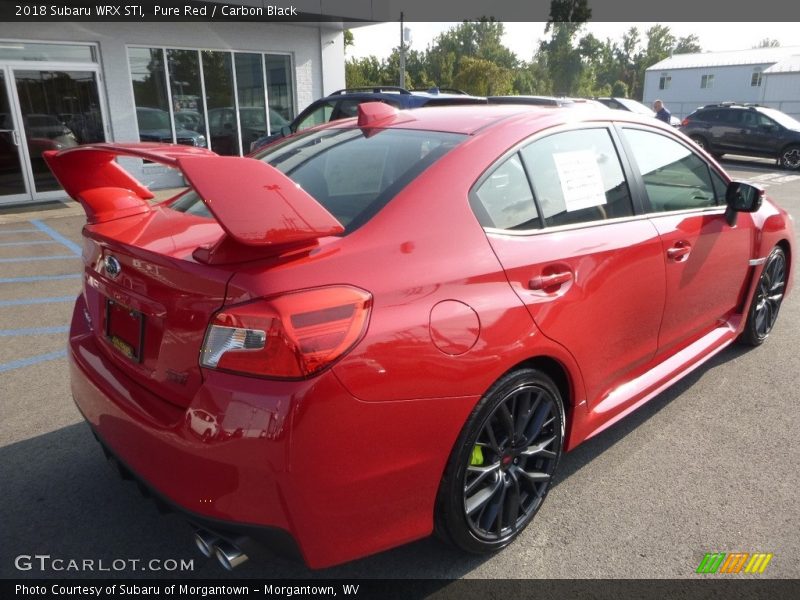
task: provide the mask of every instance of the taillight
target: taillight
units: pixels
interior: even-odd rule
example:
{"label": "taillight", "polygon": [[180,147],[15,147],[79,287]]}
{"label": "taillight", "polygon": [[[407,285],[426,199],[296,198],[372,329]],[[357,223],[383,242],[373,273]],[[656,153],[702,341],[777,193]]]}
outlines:
{"label": "taillight", "polygon": [[688,126],[689,122],[690,122],[688,118],[684,118],[681,122],[681,126],[684,126],[682,127]]}
{"label": "taillight", "polygon": [[372,296],[364,290],[347,286],[332,286],[300,291],[228,307],[215,315],[206,333],[200,361],[205,367],[270,378],[295,379],[308,377],[330,365],[354,347],[366,330],[372,303]]}

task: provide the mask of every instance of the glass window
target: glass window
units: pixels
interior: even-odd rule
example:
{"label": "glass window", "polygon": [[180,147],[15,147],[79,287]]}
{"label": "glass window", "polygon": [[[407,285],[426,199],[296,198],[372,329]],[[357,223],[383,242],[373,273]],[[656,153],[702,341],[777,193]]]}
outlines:
{"label": "glass window", "polygon": [[747,127],[751,127],[755,128],[763,126],[775,125],[774,121],[763,115],[755,111],[743,111],[743,120],[742,124]]}
{"label": "glass window", "polygon": [[[337,128],[311,132],[273,144],[256,156],[287,175],[311,195],[343,224],[348,232],[365,223],[410,182],[464,139],[465,135],[430,131],[385,129],[367,137],[359,128],[343,129]],[[194,191],[190,190],[171,203],[171,209],[209,217],[210,213]]]}
{"label": "glass window", "polygon": [[235,53],[235,61],[236,77],[242,145],[245,150],[249,150],[251,143],[269,132],[266,118],[266,105],[264,81],[264,72],[261,54],[243,53]]}
{"label": "glass window", "polygon": [[204,116],[200,70],[199,55],[196,50],[181,50],[167,49],[166,53],[172,101],[173,116],[175,124],[177,144],[191,145],[203,147],[207,147],[207,135]]}
{"label": "glass window", "polygon": [[662,75],[659,80],[659,89],[662,90],[669,89],[669,88],[671,84],[671,76],[667,75]]}
{"label": "glass window", "polygon": [[713,87],[714,77],[712,73],[707,75],[701,75],[701,89],[709,89]]}
{"label": "glass window", "polygon": [[533,186],[534,196],[547,226],[555,226],[631,216],[633,212],[632,201],[617,153],[608,131],[602,128],[578,130],[554,134],[536,141],[521,150],[521,155]]}
{"label": "glass window", "polygon": [[697,113],[698,118],[704,121],[719,122],[724,120],[724,111],[716,110],[704,110]]}
{"label": "glass window", "polygon": [[169,115],[169,102],[166,81],[163,50],[158,48],[129,48],[128,52],[129,58],[140,141],[151,142],[173,143],[174,141]]}
{"label": "glass window", "polygon": [[91,45],[36,43],[9,41],[0,43],[0,60],[23,61],[45,61],[68,62],[80,62],[93,63],[97,61],[96,48]]}
{"label": "glass window", "polygon": [[725,125],[730,126],[735,126],[739,125],[742,121],[743,115],[743,111],[740,109],[727,109],[719,111],[720,117],[720,122]]}
{"label": "glass window", "polygon": [[287,125],[293,117],[293,90],[289,57],[245,52],[188,50],[134,47],[128,49],[129,61],[141,141],[173,143],[207,147],[222,155],[239,155],[241,150],[248,151],[252,142]]}
{"label": "glass window", "polygon": [[340,100],[337,111],[338,113],[337,118],[341,119],[342,118],[355,117],[358,113],[358,105],[363,101],[357,100]]}
{"label": "glass window", "polygon": [[269,104],[270,110],[284,119],[287,123],[294,118],[294,108],[291,69],[291,61],[289,56],[273,55],[265,55],[265,66],[266,70]]}
{"label": "glass window", "polygon": [[312,127],[326,123],[330,120],[334,109],[333,103],[329,102],[325,102],[319,105],[299,122],[297,126],[297,131],[301,131]]}
{"label": "glass window", "polygon": [[206,93],[211,149],[219,155],[239,155],[239,134],[235,110],[235,97],[234,93],[232,56],[230,52],[208,51],[202,51],[202,56]]}
{"label": "glass window", "polygon": [[644,182],[652,213],[711,207],[717,204],[716,195],[710,176],[709,166],[704,161],[685,146],[661,134],[635,129],[623,129],[624,134],[632,150],[632,156],[638,166]]}
{"label": "glass window", "polygon": [[529,229],[540,228],[541,224],[528,179],[518,154],[514,154],[493,171],[484,181],[478,189],[472,202],[473,209],[482,226],[503,229]]}
{"label": "glass window", "polygon": [[762,83],[762,73],[759,71],[754,71],[751,76],[751,80],[750,85],[752,87],[761,87]]}
{"label": "glass window", "polygon": [[726,200],[727,183],[722,176],[712,169],[711,170],[711,177],[714,190],[716,196],[717,204],[721,205],[725,204]]}

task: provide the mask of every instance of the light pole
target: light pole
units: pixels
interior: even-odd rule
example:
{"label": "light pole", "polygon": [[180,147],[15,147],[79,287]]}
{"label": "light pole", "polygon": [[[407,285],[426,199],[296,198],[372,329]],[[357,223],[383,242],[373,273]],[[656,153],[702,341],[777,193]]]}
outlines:
{"label": "light pole", "polygon": [[405,38],[404,17],[404,13],[401,11],[400,20],[400,69],[399,84],[401,88],[405,88]]}

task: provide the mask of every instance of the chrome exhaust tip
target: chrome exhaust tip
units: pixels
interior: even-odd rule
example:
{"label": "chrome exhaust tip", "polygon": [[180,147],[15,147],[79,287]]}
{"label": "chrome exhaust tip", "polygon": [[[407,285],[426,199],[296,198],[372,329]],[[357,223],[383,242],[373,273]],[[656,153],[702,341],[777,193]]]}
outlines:
{"label": "chrome exhaust tip", "polygon": [[224,540],[219,540],[214,546],[214,552],[218,561],[226,570],[231,571],[248,560],[248,556],[234,545]]}
{"label": "chrome exhaust tip", "polygon": [[194,535],[195,544],[201,553],[208,558],[212,557],[215,553],[215,546],[220,540],[213,534],[204,530],[197,530]]}

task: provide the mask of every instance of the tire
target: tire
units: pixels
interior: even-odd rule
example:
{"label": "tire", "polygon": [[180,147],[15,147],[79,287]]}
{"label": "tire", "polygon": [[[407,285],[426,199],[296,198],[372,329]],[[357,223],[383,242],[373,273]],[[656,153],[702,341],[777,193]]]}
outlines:
{"label": "tire", "polygon": [[787,276],[787,263],[785,253],[781,247],[776,246],[767,258],[749,309],[745,328],[740,338],[741,342],[753,346],[761,345],[768,337],[776,321],[784,295]]}
{"label": "tire", "polygon": [[524,368],[509,373],[496,382],[474,408],[452,450],[438,493],[435,512],[435,531],[440,538],[467,552],[480,554],[498,550],[510,544],[531,521],[545,499],[562,452],[565,420],[563,403],[559,390],[548,376],[536,369]]}
{"label": "tire", "polygon": [[706,141],[702,136],[696,135],[691,135],[690,138],[697,146],[706,151],[710,152],[708,145]]}
{"label": "tire", "polygon": [[779,163],[783,168],[791,170],[800,170],[800,145],[792,145],[783,149],[780,154],[778,160]]}

